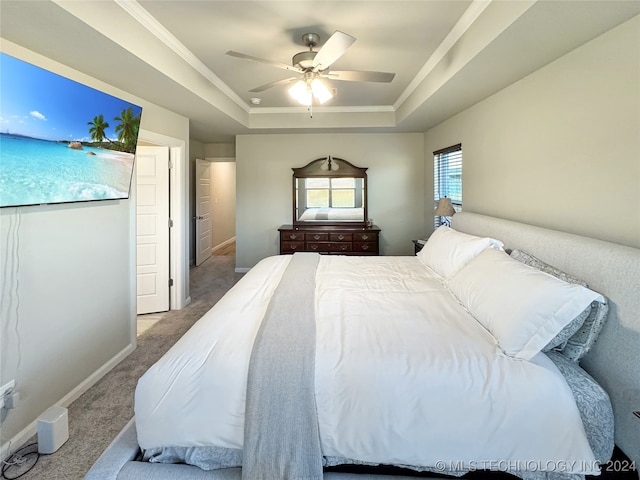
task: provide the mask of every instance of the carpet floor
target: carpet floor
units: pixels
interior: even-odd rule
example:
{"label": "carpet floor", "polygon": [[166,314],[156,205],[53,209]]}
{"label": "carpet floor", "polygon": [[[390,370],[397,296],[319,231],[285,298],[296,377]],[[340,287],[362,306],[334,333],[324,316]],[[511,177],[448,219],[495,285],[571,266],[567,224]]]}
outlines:
{"label": "carpet floor", "polygon": [[[69,439],[58,451],[50,455],[41,455],[36,465],[27,473],[21,476],[19,480],[81,480],[99,456],[133,416],[134,391],[139,377],[154,363],[205,313],[238,281],[242,274],[235,274],[235,255],[213,255],[201,265],[190,270],[190,289],[191,303],[182,310],[168,312],[151,327],[139,336],[136,350],[68,407],[69,427]],[[35,436],[28,443],[37,441]]]}

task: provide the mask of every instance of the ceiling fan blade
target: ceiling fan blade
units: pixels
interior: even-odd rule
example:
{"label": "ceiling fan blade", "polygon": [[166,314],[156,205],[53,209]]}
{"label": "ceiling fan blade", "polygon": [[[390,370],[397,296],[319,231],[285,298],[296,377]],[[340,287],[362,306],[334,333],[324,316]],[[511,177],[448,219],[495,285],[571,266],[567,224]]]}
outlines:
{"label": "ceiling fan blade", "polygon": [[396,73],[370,71],[330,71],[321,74],[332,80],[352,81],[373,82],[383,82],[387,83],[392,81]]}
{"label": "ceiling fan blade", "polygon": [[272,82],[266,84],[255,88],[248,91],[253,92],[260,92],[273,87],[284,85],[288,83],[290,83],[298,79],[298,77],[293,77],[289,78]]}
{"label": "ceiling fan blade", "polygon": [[277,67],[283,69],[300,73],[304,71],[297,67],[274,61],[252,56],[245,54],[233,51],[229,51],[225,54],[232,56],[243,59],[245,59]]}
{"label": "ceiling fan blade", "polygon": [[327,41],[316,54],[312,64],[312,68],[317,71],[320,70],[324,70],[328,68],[345,53],[348,48],[356,41],[356,38],[340,31],[336,31]]}

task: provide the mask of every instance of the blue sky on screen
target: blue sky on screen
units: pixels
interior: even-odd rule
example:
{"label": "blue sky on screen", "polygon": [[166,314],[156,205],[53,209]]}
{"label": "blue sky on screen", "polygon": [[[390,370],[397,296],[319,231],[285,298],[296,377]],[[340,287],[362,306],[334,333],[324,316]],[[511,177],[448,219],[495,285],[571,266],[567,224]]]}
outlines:
{"label": "blue sky on screen", "polygon": [[107,136],[114,141],[117,137],[115,127],[120,123],[113,118],[120,116],[121,111],[132,106],[135,116],[140,114],[141,108],[128,102],[4,54],[0,52],[0,132],[18,134],[48,140],[66,140],[91,141],[88,123],[101,113],[109,126],[106,130]]}

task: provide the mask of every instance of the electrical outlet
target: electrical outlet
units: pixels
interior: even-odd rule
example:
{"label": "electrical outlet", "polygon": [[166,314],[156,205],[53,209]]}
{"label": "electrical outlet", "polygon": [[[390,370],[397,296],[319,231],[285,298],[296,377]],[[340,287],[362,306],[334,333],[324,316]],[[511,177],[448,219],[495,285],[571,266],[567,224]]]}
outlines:
{"label": "electrical outlet", "polygon": [[4,408],[5,404],[5,397],[6,393],[14,389],[15,385],[15,381],[11,379],[11,381],[1,387],[0,388],[0,408]]}

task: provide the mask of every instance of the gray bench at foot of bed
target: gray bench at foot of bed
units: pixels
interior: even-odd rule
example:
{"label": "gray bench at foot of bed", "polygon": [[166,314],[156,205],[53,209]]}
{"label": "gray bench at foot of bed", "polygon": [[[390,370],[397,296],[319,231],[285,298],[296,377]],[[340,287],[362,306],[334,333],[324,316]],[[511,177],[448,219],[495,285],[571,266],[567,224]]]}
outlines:
{"label": "gray bench at foot of bed", "polygon": [[[83,480],[236,480],[242,480],[242,473],[240,468],[234,468],[212,471],[206,471],[194,466],[183,464],[162,464],[137,461],[140,455],[140,450],[137,440],[137,434],[134,418],[123,429],[98,459]],[[415,478],[400,476],[336,473],[324,473],[324,480],[415,480]]]}

